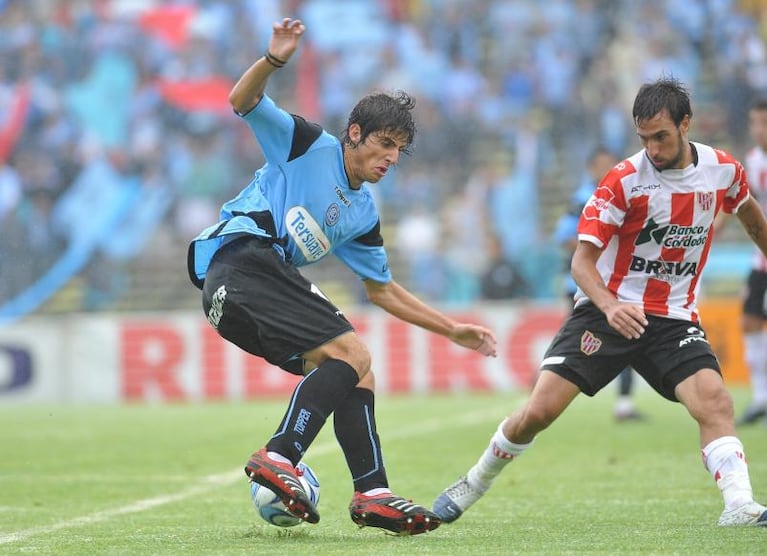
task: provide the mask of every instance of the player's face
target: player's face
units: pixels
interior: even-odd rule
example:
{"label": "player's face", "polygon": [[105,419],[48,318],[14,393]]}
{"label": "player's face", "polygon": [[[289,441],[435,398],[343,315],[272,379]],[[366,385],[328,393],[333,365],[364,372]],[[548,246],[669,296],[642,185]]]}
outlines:
{"label": "player's face", "polygon": [[685,117],[677,128],[667,111],[664,110],[652,118],[636,123],[636,130],[648,157],[656,168],[661,171],[668,169],[680,169],[686,167],[691,162],[691,156],[687,136],[690,121],[689,116]]}
{"label": "player's face", "polygon": [[364,182],[375,183],[385,176],[389,169],[398,162],[400,154],[407,148],[407,138],[405,134],[400,134],[380,131],[371,133],[363,142],[359,142],[360,136],[360,127],[354,123],[349,130],[349,137],[352,142],[352,146],[345,149],[345,164],[350,183],[353,188],[357,188]]}
{"label": "player's face", "polygon": [[752,141],[762,149],[767,150],[767,110],[753,109],[749,113],[749,131]]}

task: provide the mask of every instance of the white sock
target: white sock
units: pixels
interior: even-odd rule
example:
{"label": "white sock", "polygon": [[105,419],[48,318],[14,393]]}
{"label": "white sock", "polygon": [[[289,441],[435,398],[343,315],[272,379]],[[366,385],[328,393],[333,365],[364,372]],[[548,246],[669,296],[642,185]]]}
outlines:
{"label": "white sock", "polygon": [[626,415],[631,414],[634,410],[634,405],[633,401],[631,397],[627,395],[622,395],[617,398],[614,409],[615,413],[619,415]]}
{"label": "white sock", "polygon": [[467,474],[467,478],[470,484],[483,490],[487,489],[495,478],[507,464],[531,446],[532,442],[525,444],[516,444],[510,441],[503,435],[502,429],[503,421],[494,434],[488,446],[475,465],[471,468]]}
{"label": "white sock", "polygon": [[363,494],[367,496],[374,496],[382,494],[392,494],[392,491],[388,488],[380,487],[378,488],[371,489],[369,490],[364,492]]}
{"label": "white sock", "polygon": [[751,332],[744,335],[744,355],[748,368],[752,391],[753,401],[753,405],[758,406],[767,406],[767,357],[767,331],[760,331],[756,332]]}
{"label": "white sock", "polygon": [[753,501],[753,495],[743,445],[737,437],[731,436],[725,436],[714,440],[704,447],[702,451],[704,464],[715,480],[722,493],[726,510],[731,510]]}
{"label": "white sock", "polygon": [[267,454],[269,458],[277,462],[283,463],[287,463],[291,465],[292,465],[292,462],[286,457],[276,452],[270,451],[268,451]]}

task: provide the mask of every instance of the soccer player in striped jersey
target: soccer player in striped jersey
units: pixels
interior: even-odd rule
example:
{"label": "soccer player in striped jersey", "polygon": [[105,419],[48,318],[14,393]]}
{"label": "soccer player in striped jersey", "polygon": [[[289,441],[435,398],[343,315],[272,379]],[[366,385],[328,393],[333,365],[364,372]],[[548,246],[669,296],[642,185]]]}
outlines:
{"label": "soccer player in striped jersey", "polygon": [[[767,331],[764,326],[767,319],[767,257],[759,250],[755,250],[751,269],[746,284],[746,290],[743,303],[742,328],[744,339],[744,354],[751,381],[752,399],[749,406],[737,421],[737,425],[747,425],[763,420],[767,414]],[[749,132],[754,145],[745,156],[745,167],[752,195],[758,200],[764,210],[767,210],[767,98],[756,102],[749,111]]]}
{"label": "soccer player in striped jersey", "polygon": [[[613,153],[603,147],[598,147],[589,156],[585,179],[572,196],[569,211],[560,217],[555,228],[554,237],[565,253],[566,270],[565,283],[565,296],[568,303],[572,304],[577,291],[577,287],[570,273],[570,265],[573,254],[578,243],[577,226],[584,206],[590,198],[602,177],[616,165],[619,161]],[[634,370],[628,366],[618,375],[618,396],[614,405],[613,414],[616,422],[644,421],[645,417],[635,406],[632,394],[634,387]]]}
{"label": "soccer player in striped jersey", "polygon": [[541,372],[526,404],[501,422],[476,464],[435,499],[434,510],[446,523],[454,521],[481,497],[504,467],[530,447],[537,435],[556,420],[580,392],[592,396],[614,379],[626,365],[631,365],[662,397],[683,404],[697,424],[704,465],[721,491],[725,504],[717,523],[722,526],[767,526],[767,508],[754,500],[744,448],[736,433],[732,398],[724,385],[719,365],[700,323],[697,304],[701,276],[711,248],[714,217],[721,211],[735,214],[754,243],[767,255],[767,220],[757,201],[751,196],[743,166],[727,152],[687,139],[692,116],[688,90],[673,77],[665,77],[640,87],[633,105],[633,120],[643,149],[617,165],[602,180],[581,213],[578,229],[579,242],[572,260],[572,274],[578,286],[575,309],[547,349],[541,364]]}
{"label": "soccer player in striped jersey", "polygon": [[248,478],[273,490],[292,514],[311,523],[319,522],[319,513],[298,480],[295,468],[332,412],[335,432],[353,479],[354,493],[349,509],[352,520],[360,526],[378,527],[404,536],[422,533],[438,528],[441,520],[427,508],[395,495],[389,488],[374,412],[374,382],[369,352],[341,311],[297,270],[332,253],[361,278],[370,301],[398,318],[448,338],[456,344],[488,356],[496,356],[496,339],[491,331],[479,325],[457,322],[422,302],[393,280],[380,232],[379,216],[369,186],[394,169],[401,155],[407,152],[414,138],[413,99],[405,93],[373,93],[360,100],[352,110],[342,139],[335,138],[316,124],[280,109],[265,92],[268,77],[289,61],[306,29],[301,21],[287,18],[275,23],[266,53],[246,70],[230,93],[229,102],[255,135],[267,161],[248,185],[221,209],[221,221],[205,230],[190,244],[188,263],[191,281],[202,289],[203,307],[208,320],[223,338],[289,372],[304,376],[295,389],[280,425],[265,446],[251,455],[244,468]]}

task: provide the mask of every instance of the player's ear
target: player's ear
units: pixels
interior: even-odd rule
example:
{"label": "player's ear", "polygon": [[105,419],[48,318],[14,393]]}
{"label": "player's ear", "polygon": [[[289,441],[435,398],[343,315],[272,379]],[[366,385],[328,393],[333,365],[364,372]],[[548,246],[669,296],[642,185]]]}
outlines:
{"label": "player's ear", "polygon": [[691,119],[689,114],[685,115],[680,123],[679,128],[682,133],[687,133],[689,130],[690,123]]}
{"label": "player's ear", "polygon": [[349,138],[351,143],[355,146],[359,143],[361,136],[361,128],[358,123],[354,123],[349,126],[348,133]]}

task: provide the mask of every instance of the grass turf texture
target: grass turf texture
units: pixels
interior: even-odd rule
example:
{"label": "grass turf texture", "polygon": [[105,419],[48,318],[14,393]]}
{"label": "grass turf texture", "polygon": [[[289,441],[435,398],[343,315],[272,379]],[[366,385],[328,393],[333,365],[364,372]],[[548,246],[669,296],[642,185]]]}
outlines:
{"label": "grass turf texture", "polygon": [[[396,539],[376,529],[358,529],[347,516],[352,482],[332,435],[332,426],[327,425],[305,458],[321,479],[320,524],[281,529],[263,523],[253,511],[242,467],[250,452],[261,446],[276,427],[285,401],[214,405],[93,407],[0,406],[0,554],[248,554],[336,554],[340,555],[633,553],[638,554],[765,554],[767,531],[760,529],[728,529],[716,527],[722,500],[699,456],[697,430],[684,408],[643,389],[636,397],[639,407],[650,416],[650,422],[615,424],[610,413],[616,390],[609,388],[594,399],[579,397],[565,415],[538,438],[534,447],[506,469],[491,491],[458,521],[425,535]],[[392,489],[397,493],[429,507],[437,494],[475,461],[502,416],[522,402],[520,395],[458,395],[434,397],[380,397],[376,408]],[[767,501],[767,428],[758,425],[738,431],[746,447],[756,499]],[[747,404],[747,390],[733,390],[738,412]]]}

